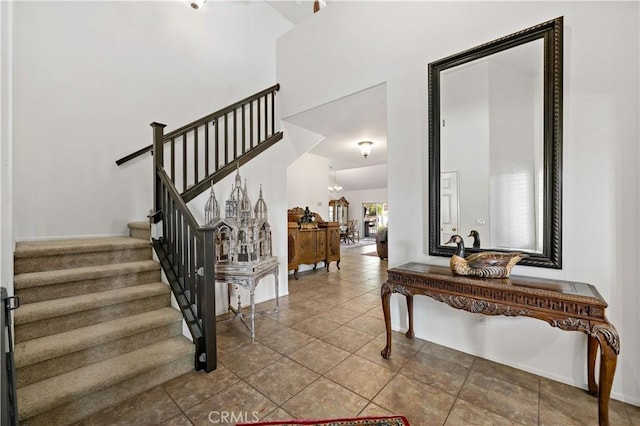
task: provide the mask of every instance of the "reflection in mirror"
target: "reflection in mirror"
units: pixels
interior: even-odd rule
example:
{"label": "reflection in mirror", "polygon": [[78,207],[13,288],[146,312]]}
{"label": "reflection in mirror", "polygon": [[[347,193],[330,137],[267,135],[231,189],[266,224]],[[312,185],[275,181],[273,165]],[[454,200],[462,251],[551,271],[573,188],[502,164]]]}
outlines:
{"label": "reflection in mirror", "polygon": [[[543,40],[539,39],[441,72],[440,78],[441,208],[441,241],[448,241],[457,229],[464,230],[466,237],[472,229],[481,234],[483,247],[500,248],[538,252],[542,252],[542,231],[543,121]],[[457,212],[457,217],[453,218],[451,212]]]}
{"label": "reflection in mirror", "polygon": [[[530,256],[520,264],[560,268],[560,210],[562,50],[562,17],[436,62],[429,64],[430,154],[430,254],[448,256],[453,254],[455,248],[444,245],[454,233],[461,235],[470,252],[486,249],[527,252]],[[479,249],[472,249],[474,241],[481,244]]]}

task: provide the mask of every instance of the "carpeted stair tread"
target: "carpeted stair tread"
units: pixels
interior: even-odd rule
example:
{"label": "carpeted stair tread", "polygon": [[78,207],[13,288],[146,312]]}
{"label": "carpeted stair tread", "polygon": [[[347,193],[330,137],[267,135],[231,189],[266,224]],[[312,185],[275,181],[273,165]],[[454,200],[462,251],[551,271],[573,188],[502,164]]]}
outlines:
{"label": "carpeted stair tread", "polygon": [[131,229],[150,230],[151,226],[149,222],[145,222],[139,221],[141,222],[132,222],[128,223],[128,227]]}
{"label": "carpeted stair tread", "polygon": [[193,344],[186,338],[179,336],[112,358],[93,364],[20,388],[18,392],[18,400],[19,418],[23,421],[60,406],[115,385],[171,362],[175,360],[193,353],[194,349]]}
{"label": "carpeted stair tread", "polygon": [[18,274],[14,276],[14,285],[16,290],[56,284],[65,283],[126,274],[147,271],[152,271],[161,269],[159,263],[152,260],[139,261],[111,264],[47,271]]}
{"label": "carpeted stair tread", "polygon": [[15,345],[15,368],[22,368],[26,366],[62,356],[119,339],[124,337],[133,335],[168,324],[181,321],[182,315],[173,308],[169,307],[80,328],[57,334],[30,340]]}
{"label": "carpeted stair tread", "polygon": [[135,238],[141,239],[149,241],[151,237],[151,226],[149,222],[132,222],[128,224],[130,237]]}
{"label": "carpeted stair tread", "polygon": [[169,293],[170,289],[167,285],[158,282],[156,283],[151,283],[87,294],[26,304],[15,311],[14,322],[16,326],[32,322],[99,308],[111,305],[145,298]]}
{"label": "carpeted stair tread", "polygon": [[144,240],[128,237],[103,237],[99,238],[86,238],[22,242],[16,243],[14,258],[19,259],[33,257],[63,255],[94,252],[108,251],[149,247],[150,243]]}

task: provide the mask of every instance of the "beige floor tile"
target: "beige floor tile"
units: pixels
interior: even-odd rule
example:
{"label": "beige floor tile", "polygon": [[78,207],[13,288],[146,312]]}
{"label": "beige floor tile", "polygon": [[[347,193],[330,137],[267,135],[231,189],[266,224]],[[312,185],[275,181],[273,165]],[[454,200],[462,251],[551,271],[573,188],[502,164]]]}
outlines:
{"label": "beige floor tile", "polygon": [[289,326],[296,324],[309,318],[309,314],[303,311],[298,311],[287,309],[289,310],[282,310],[273,320],[281,324]]}
{"label": "beige floor tile", "polygon": [[501,364],[480,358],[478,358],[473,365],[472,370],[486,375],[490,375],[494,377],[526,388],[536,392],[539,392],[539,376]]}
{"label": "beige floor tile", "polygon": [[352,320],[361,314],[353,311],[337,307],[335,307],[323,312],[318,314],[319,317],[331,320],[340,324],[344,324]]}
{"label": "beige floor tile", "polygon": [[[392,353],[390,358],[386,359],[381,356],[381,352],[386,345],[386,337],[383,335],[379,335],[357,351],[356,354],[373,362],[383,366],[395,372],[399,371],[418,351],[421,347],[416,347],[409,345],[398,344],[392,346]],[[394,336],[395,340],[399,340],[399,336]]]}
{"label": "beige floor tile", "polygon": [[373,336],[377,336],[381,334],[386,332],[384,320],[376,318],[369,316],[366,313],[361,315],[346,323],[345,325],[360,330],[369,334]]}
{"label": "beige floor tile", "polygon": [[333,382],[325,378],[320,378],[284,404],[283,403],[282,408],[299,419],[338,418],[356,416],[367,405],[368,401],[364,398]]}
{"label": "beige floor tile", "polygon": [[223,392],[221,392],[207,399],[186,411],[187,415],[194,425],[209,425],[213,424],[222,425],[229,425],[241,422],[250,422],[263,417],[274,410],[277,406],[272,402],[245,382],[241,381],[233,385]]}
{"label": "beige floor tile", "polygon": [[632,425],[636,426],[640,426],[640,407],[631,405],[630,404],[626,404],[625,408],[626,410]]}
{"label": "beige floor tile", "polygon": [[157,424],[170,419],[180,414],[181,410],[160,387],[155,387],[134,397],[92,415],[77,424],[84,425],[119,425],[142,424]]}
{"label": "beige floor tile", "polygon": [[324,374],[349,356],[349,352],[343,350],[339,348],[324,342],[316,340],[290,354],[289,357],[294,360],[312,370],[320,374]]}
{"label": "beige floor tile", "polygon": [[292,360],[288,358],[284,357],[250,376],[244,380],[275,403],[282,404],[303,389],[320,377],[320,375]]}
{"label": "beige floor tile", "polygon": [[358,417],[375,417],[390,416],[395,414],[373,403],[369,403],[359,414]]}
{"label": "beige floor tile", "polygon": [[591,414],[586,414],[580,415],[579,413],[571,412],[558,404],[559,401],[550,399],[547,395],[540,395],[539,414],[539,425],[550,426],[560,425],[565,426],[597,426],[598,424],[597,409],[595,414],[590,410]]}
{"label": "beige floor tile", "polygon": [[431,354],[419,351],[414,357],[410,359],[399,373],[420,381],[437,389],[448,393],[452,395],[457,396],[468,374],[469,369],[464,367],[459,364],[433,356]]}
{"label": "beige floor tile", "polygon": [[340,324],[336,322],[320,317],[315,316],[308,318],[305,320],[292,325],[291,327],[304,333],[314,337],[318,338],[326,334],[332,330],[340,326]]}
{"label": "beige floor tile", "polygon": [[520,424],[490,411],[477,407],[459,398],[454,405],[445,423],[445,426],[465,426],[469,425],[486,426],[516,426]]}
{"label": "beige floor tile", "polygon": [[406,377],[401,375],[396,375],[374,399],[373,402],[383,408],[396,413],[404,415],[412,425],[440,425],[444,424],[446,418],[455,400],[455,397],[435,389],[418,381]]}
{"label": "beige floor tile", "polygon": [[472,371],[471,371],[459,394],[460,398],[482,409],[488,410],[525,425],[534,425],[538,423],[538,406],[539,402],[538,393],[531,390],[496,378]]}
{"label": "beige floor tile", "polygon": [[306,300],[299,302],[289,306],[289,310],[296,311],[304,312],[309,316],[313,316],[325,312],[334,306],[331,304],[319,302],[317,299]]}
{"label": "beige floor tile", "polygon": [[217,331],[216,334],[216,342],[219,355],[220,354],[231,352],[241,347],[251,343],[251,338],[245,327],[238,321],[224,321],[216,324]]}
{"label": "beige floor tile", "polygon": [[476,358],[475,356],[471,355],[427,341],[420,350],[420,352],[428,354],[432,356],[458,364],[463,367],[468,369],[473,365]]}
{"label": "beige floor tile", "polygon": [[259,419],[262,421],[274,421],[289,420],[293,420],[294,416],[288,413],[284,410],[282,408],[278,407],[270,413],[265,416],[266,417]]}
{"label": "beige floor tile", "polygon": [[160,422],[160,426],[192,426],[192,423],[185,414],[181,413],[181,414],[161,423]]}
{"label": "beige floor tile", "polygon": [[360,357],[352,354],[351,356],[329,371],[324,376],[368,399],[372,399],[393,377],[396,374],[386,368]]}
{"label": "beige floor tile", "polygon": [[362,314],[374,308],[370,303],[361,302],[361,301],[350,300],[338,305],[341,308],[349,310]]}
{"label": "beige floor tile", "polygon": [[217,369],[210,373],[199,372],[193,371],[170,381],[164,384],[163,388],[183,411],[206,399],[219,392],[223,391],[230,386],[240,380],[236,375],[220,364]]}
{"label": "beige floor tile", "polygon": [[321,340],[343,349],[349,352],[353,352],[357,350],[373,339],[373,336],[359,330],[345,326],[341,326],[319,338]]}
{"label": "beige floor tile", "polygon": [[245,345],[231,352],[219,355],[218,361],[232,372],[242,378],[246,377],[255,372],[267,366],[278,359],[283,355],[257,342],[256,343]]}
{"label": "beige floor tile", "polygon": [[[261,336],[265,337],[270,335],[280,330],[282,325],[277,322],[277,316],[280,314],[270,314],[262,316],[257,314],[255,322],[256,330],[255,332],[256,336]],[[250,324],[250,318],[248,316],[244,319]],[[248,329],[246,333],[249,333]]]}
{"label": "beige floor tile", "polygon": [[381,306],[377,307],[375,307],[364,313],[363,315],[379,319],[384,321],[384,314]]}
{"label": "beige floor tile", "polygon": [[[553,424],[549,419],[556,417],[565,418],[567,423],[575,422],[585,424],[598,423],[598,401],[597,397],[590,395],[584,390],[545,378],[540,378],[540,396],[541,404],[540,408],[541,424]],[[626,405],[619,401],[614,400],[610,400],[609,405],[609,420],[612,425],[627,425],[631,423]]]}
{"label": "beige floor tile", "polygon": [[287,355],[317,339],[297,330],[284,326],[282,326],[280,331],[277,332],[268,336],[260,336],[257,338],[259,342],[282,354]]}

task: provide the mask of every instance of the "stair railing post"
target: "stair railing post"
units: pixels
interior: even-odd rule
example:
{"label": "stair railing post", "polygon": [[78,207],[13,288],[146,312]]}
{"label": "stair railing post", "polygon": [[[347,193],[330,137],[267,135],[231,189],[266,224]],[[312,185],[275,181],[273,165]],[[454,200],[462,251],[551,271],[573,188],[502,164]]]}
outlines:
{"label": "stair railing post", "polygon": [[153,192],[154,196],[153,203],[152,219],[153,223],[158,223],[161,219],[162,215],[161,214],[162,185],[156,171],[160,167],[164,167],[164,129],[167,125],[155,122],[154,122],[150,124],[153,129],[153,148],[152,152],[154,157],[153,166]]}
{"label": "stair railing post", "polygon": [[198,291],[199,295],[201,313],[200,317],[202,326],[205,346],[206,360],[204,364],[204,368],[206,372],[211,372],[217,368],[216,318],[215,279],[215,233],[213,229],[205,228],[200,228],[203,236],[202,243],[202,250],[199,250],[199,257],[198,261],[204,271]]}

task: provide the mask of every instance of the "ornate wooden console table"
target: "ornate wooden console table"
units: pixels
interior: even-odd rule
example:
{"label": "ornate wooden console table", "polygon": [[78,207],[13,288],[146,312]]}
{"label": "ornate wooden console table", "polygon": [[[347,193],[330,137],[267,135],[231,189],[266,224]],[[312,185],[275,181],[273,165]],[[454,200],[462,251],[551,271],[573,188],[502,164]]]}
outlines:
{"label": "ornate wooden console table", "polygon": [[[608,406],[620,345],[619,337],[615,328],[607,319],[604,312],[607,304],[593,285],[583,283],[515,276],[505,279],[489,279],[453,275],[449,268],[416,263],[409,263],[388,270],[388,281],[382,285],[381,293],[386,329],[386,346],[380,354],[385,358],[390,358],[391,352],[390,296],[393,292],[406,296],[409,321],[409,328],[405,336],[414,338],[413,309],[413,295],[425,295],[458,309],[487,315],[524,316],[540,319],[562,330],[583,332],[588,335],[587,354],[587,374],[589,393],[598,396],[600,425],[608,425]],[[595,367],[598,347],[600,351],[599,385],[595,379]]]}

